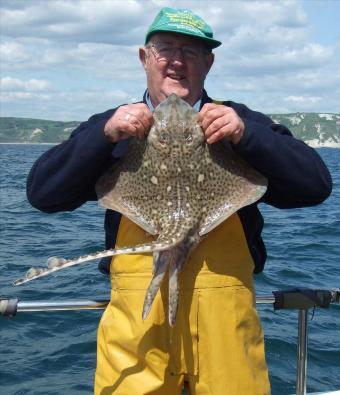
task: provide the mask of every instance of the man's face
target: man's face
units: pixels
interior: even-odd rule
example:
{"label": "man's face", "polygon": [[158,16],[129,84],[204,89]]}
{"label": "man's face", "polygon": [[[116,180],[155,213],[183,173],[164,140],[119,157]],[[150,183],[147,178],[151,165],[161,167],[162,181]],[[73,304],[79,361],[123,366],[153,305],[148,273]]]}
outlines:
{"label": "man's face", "polygon": [[156,33],[151,38],[146,47],[141,48],[139,53],[141,61],[145,69],[147,77],[147,84],[149,93],[154,106],[165,100],[173,92],[193,106],[201,96],[205,78],[213,63],[214,57],[213,53],[208,53],[201,41],[197,39],[185,35],[169,33]]}

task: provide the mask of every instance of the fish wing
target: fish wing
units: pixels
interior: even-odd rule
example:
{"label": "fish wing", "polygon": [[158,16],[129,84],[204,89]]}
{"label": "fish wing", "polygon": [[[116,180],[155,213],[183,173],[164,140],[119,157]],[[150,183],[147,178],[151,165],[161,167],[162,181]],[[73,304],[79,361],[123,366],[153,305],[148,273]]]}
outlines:
{"label": "fish wing", "polygon": [[204,196],[204,204],[200,207],[202,214],[199,231],[201,236],[209,232],[242,207],[249,205],[259,200],[265,194],[267,187],[267,179],[256,170],[238,156],[233,150],[229,144],[220,142],[211,145],[207,145],[203,159],[206,163],[201,179],[204,179],[201,183],[200,193]]}
{"label": "fish wing", "polygon": [[161,195],[160,186],[155,184],[151,168],[148,165],[148,155],[145,153],[146,149],[146,141],[140,141],[133,138],[124,157],[119,164],[112,167],[103,174],[99,179],[96,185],[96,189],[99,205],[107,209],[111,209],[119,212],[127,217],[150,234],[154,235],[160,231],[157,216],[158,212],[155,206],[157,202],[156,197]]}

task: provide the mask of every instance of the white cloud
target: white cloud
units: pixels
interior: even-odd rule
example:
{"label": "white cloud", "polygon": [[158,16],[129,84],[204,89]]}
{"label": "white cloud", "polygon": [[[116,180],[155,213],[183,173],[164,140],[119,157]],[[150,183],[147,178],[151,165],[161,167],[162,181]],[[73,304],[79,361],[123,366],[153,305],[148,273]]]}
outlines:
{"label": "white cloud", "polygon": [[[60,41],[81,42],[81,41],[123,44],[131,43],[132,39],[136,40],[143,25],[139,24],[144,18],[145,12],[153,3],[142,3],[134,0],[120,1],[100,0],[100,2],[91,0],[58,0],[52,1],[36,0],[28,2],[21,2],[21,7],[11,8],[3,6],[2,17],[6,22],[3,27],[3,35],[14,37],[34,37],[50,39]],[[128,30],[125,26],[131,26]]]}
{"label": "white cloud", "polygon": [[[2,0],[3,38],[0,47],[2,73],[7,76],[2,82],[7,87],[3,94],[3,112],[22,116],[30,111],[41,117],[55,119],[84,119],[93,113],[98,112],[135,98],[140,99],[145,86],[145,75],[138,59],[138,46],[143,43],[145,31],[160,8],[164,6],[187,7],[203,17],[212,25],[216,38],[223,41],[223,45],[216,49],[216,60],[207,80],[208,93],[214,97],[244,102],[255,109],[267,112],[292,111],[338,111],[338,98],[340,94],[339,49],[333,44],[326,45],[311,39],[311,28],[302,1],[290,0],[277,2],[269,1],[226,1],[210,0],[208,8],[205,1],[189,0],[150,0],[113,0],[52,0],[10,1]],[[18,104],[24,102],[25,106]]]}
{"label": "white cloud", "polygon": [[125,103],[136,101],[128,92],[118,89],[108,89],[104,91],[100,89],[74,90],[70,92],[64,91],[47,91],[29,90],[26,88],[34,86],[34,81],[18,81],[7,78],[4,85],[10,90],[3,91],[0,97],[1,108],[8,108],[6,114],[1,112],[1,116],[18,116],[18,111],[21,117],[26,117],[56,120],[71,120],[82,121],[87,119],[94,113],[99,113],[108,109],[108,103],[112,107]]}
{"label": "white cloud", "polygon": [[307,105],[312,103],[313,104],[320,102],[320,101],[322,98],[321,97],[309,96],[289,96],[284,99],[284,100],[288,102],[299,103],[305,104]]}
{"label": "white cloud", "polygon": [[[282,1],[278,2],[268,1],[251,1],[249,2],[244,2],[244,7],[248,17],[258,24],[262,24],[293,28],[297,28],[306,25],[307,21],[306,16],[302,9],[301,5],[295,1]],[[263,17],[265,16],[271,16],[269,18]]]}
{"label": "white cloud", "polygon": [[50,90],[51,86],[50,82],[45,80],[31,79],[27,81],[24,81],[17,78],[7,77],[3,77],[0,81],[1,90],[5,92],[12,91],[43,91]]}
{"label": "white cloud", "polygon": [[[15,92],[5,92],[2,94],[1,101],[4,103],[18,103],[21,101],[29,101],[33,100],[36,104],[38,100],[42,100],[45,101],[50,99],[50,95],[44,94],[39,94],[32,92],[27,92],[21,91],[17,92],[13,91]],[[37,115],[37,118],[40,118],[42,116]],[[37,114],[39,114],[39,111],[37,111]]]}
{"label": "white cloud", "polygon": [[48,70],[50,75],[49,79],[54,80],[61,76],[69,76],[77,72],[79,77],[83,72],[86,79],[90,74],[93,81],[96,78],[105,78],[116,79],[118,75],[120,80],[128,79],[130,80],[143,79],[143,70],[138,59],[138,46],[116,46],[104,43],[60,43],[57,46],[53,41],[47,40],[21,38],[15,41],[9,40],[2,46],[6,49],[13,48],[18,50],[8,50],[2,53],[1,62],[2,71],[11,74],[14,72],[31,74],[38,78]]}
{"label": "white cloud", "polygon": [[330,48],[326,48],[316,44],[308,44],[304,47],[300,48],[285,48],[274,51],[263,53],[254,52],[252,53],[235,53],[235,57],[225,60],[220,67],[228,67],[229,70],[237,75],[268,75],[269,73],[277,75],[292,71],[297,72],[302,69],[307,70],[316,68],[320,66],[324,66],[325,63],[330,62],[333,54],[333,52]]}
{"label": "white cloud", "polygon": [[1,62],[2,63],[8,62],[9,63],[21,63],[25,61],[29,60],[29,55],[26,51],[24,46],[18,42],[12,41],[8,41],[0,44]]}

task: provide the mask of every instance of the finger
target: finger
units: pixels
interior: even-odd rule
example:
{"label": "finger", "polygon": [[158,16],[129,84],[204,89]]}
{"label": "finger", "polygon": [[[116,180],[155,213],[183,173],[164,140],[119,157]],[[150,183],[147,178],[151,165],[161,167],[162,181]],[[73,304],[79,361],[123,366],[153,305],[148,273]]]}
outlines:
{"label": "finger", "polygon": [[198,122],[200,123],[203,128],[206,128],[210,122],[209,121],[210,117],[207,116],[208,111],[209,111],[212,109],[209,102],[208,104],[204,104],[204,105],[198,114],[197,117]]}
{"label": "finger", "polygon": [[124,124],[121,129],[123,131],[134,137],[141,139],[145,137],[145,129],[143,124],[134,114],[126,113],[122,121]]}
{"label": "finger", "polygon": [[147,106],[146,105],[144,109],[141,109],[140,116],[138,119],[143,126],[143,130],[144,136],[148,134],[152,125],[153,125],[154,120],[152,112],[151,112]]}
{"label": "finger", "polygon": [[134,104],[120,106],[110,120],[106,133],[107,135],[112,135],[113,141],[116,141],[118,135],[118,140],[124,138],[131,136],[139,138],[144,138],[149,131],[152,125],[153,121],[153,116],[151,112],[147,106],[143,103],[138,103]]}
{"label": "finger", "polygon": [[208,127],[204,130],[204,135],[205,133],[206,138],[208,138],[217,131],[231,123],[230,119],[227,119],[229,118],[224,116],[222,117],[221,117],[214,119],[212,123],[210,123]]}
{"label": "finger", "polygon": [[230,141],[234,144],[235,144],[239,141],[242,136],[242,130],[240,127],[236,127],[236,125],[232,123],[229,124],[224,126],[216,131],[207,138],[207,143],[210,144],[218,141],[225,138],[229,141]]}
{"label": "finger", "polygon": [[145,119],[150,119],[154,116],[153,115],[148,106],[144,103],[138,103],[134,104],[128,106],[130,107],[126,110],[134,114],[138,117],[141,117]]}
{"label": "finger", "polygon": [[205,118],[209,118],[214,117],[214,115],[218,114],[222,115],[230,112],[231,108],[226,106],[214,104],[215,103],[208,103],[204,104],[198,115],[198,120],[202,120]]}
{"label": "finger", "polygon": [[229,141],[229,137],[235,132],[230,128],[230,125],[227,125],[217,130],[213,133],[207,138],[207,143],[210,144],[214,143],[224,138],[227,138]]}
{"label": "finger", "polygon": [[219,113],[213,112],[213,110],[208,111],[201,120],[200,123],[204,131],[207,130],[210,125],[217,119],[221,116]]}
{"label": "finger", "polygon": [[140,139],[144,139],[147,133],[147,131],[144,126],[140,121],[138,125],[134,125],[136,126],[136,133],[138,138]]}
{"label": "finger", "polygon": [[127,119],[127,122],[131,122],[136,127],[138,131],[139,137],[144,136],[148,133],[153,123],[153,116],[151,112],[147,106],[143,103],[137,103],[139,104],[132,105],[126,109],[127,113],[127,116],[130,115]]}
{"label": "finger", "polygon": [[234,111],[232,108],[227,106],[218,104],[210,103],[205,103],[202,108],[199,112],[199,116],[202,117],[206,116],[209,113],[216,110],[220,112],[221,113],[229,113]]}
{"label": "finger", "polygon": [[122,132],[123,133],[127,134],[132,137],[138,137],[138,130],[137,125],[133,123],[126,119],[122,121],[121,124],[118,124],[118,130]]}
{"label": "finger", "polygon": [[127,114],[127,117],[125,119],[127,123],[135,127],[137,137],[141,139],[142,138],[144,138],[149,131],[151,126],[149,121],[146,119],[140,114],[141,115],[135,114]]}
{"label": "finger", "polygon": [[222,106],[217,106],[213,108],[212,107],[207,110],[201,120],[201,124],[204,131],[205,130],[216,120],[220,118],[222,118],[228,121],[231,115],[229,110]]}
{"label": "finger", "polygon": [[202,107],[202,108],[199,113],[199,117],[201,118],[205,116],[207,112],[219,106],[213,103],[205,103]]}

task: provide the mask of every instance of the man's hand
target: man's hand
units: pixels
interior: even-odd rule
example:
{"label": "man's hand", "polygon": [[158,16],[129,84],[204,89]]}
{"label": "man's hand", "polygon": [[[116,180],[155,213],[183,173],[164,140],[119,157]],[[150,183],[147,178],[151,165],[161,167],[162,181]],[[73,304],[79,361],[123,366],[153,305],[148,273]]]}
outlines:
{"label": "man's hand", "polygon": [[153,116],[147,105],[143,103],[139,103],[135,104],[131,104],[120,106],[104,126],[104,133],[107,139],[111,142],[115,142],[132,137],[136,137],[142,140],[148,134],[153,123]]}
{"label": "man's hand", "polygon": [[205,103],[200,112],[199,111],[198,119],[201,124],[206,137],[207,143],[211,144],[225,138],[234,144],[239,142],[243,135],[245,127],[242,120],[232,108],[222,105],[210,103]]}

